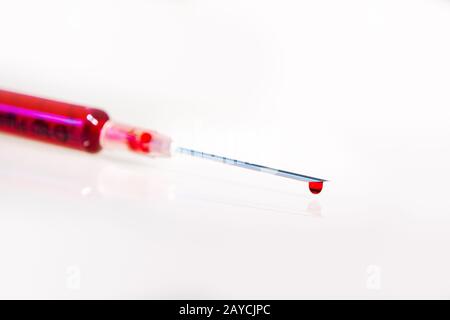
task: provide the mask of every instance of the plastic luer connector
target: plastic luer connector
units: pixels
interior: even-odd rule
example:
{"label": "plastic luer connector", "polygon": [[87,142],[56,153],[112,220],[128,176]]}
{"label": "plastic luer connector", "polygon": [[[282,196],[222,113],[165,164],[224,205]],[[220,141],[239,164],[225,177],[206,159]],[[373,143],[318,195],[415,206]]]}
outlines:
{"label": "plastic luer connector", "polygon": [[100,139],[100,143],[104,148],[109,149],[115,148],[124,149],[124,148],[136,153],[145,154],[151,156],[158,156],[167,157],[171,155],[171,148],[172,140],[167,136],[154,131],[136,127],[113,122],[114,121],[107,121],[102,130]]}
{"label": "plastic luer connector", "polygon": [[100,133],[105,123],[109,120],[109,116],[105,112],[98,109],[85,107],[78,105],[56,101],[0,90],[0,131],[3,131],[22,136],[86,151],[91,152],[97,152],[101,150],[100,139]]}

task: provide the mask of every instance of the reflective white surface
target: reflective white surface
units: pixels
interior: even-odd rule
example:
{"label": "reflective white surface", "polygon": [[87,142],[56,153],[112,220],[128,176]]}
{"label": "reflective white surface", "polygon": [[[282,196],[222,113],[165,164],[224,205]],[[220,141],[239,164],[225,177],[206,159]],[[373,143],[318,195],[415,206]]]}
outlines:
{"label": "reflective white surface", "polygon": [[113,118],[171,134],[181,145],[331,180],[319,196],[310,194],[306,184],[187,157],[152,160],[111,153],[91,155],[0,134],[0,298],[423,298],[450,298],[450,286],[448,245],[450,241],[449,167],[450,155],[450,42],[450,2],[446,1],[189,1],[0,1],[1,15],[0,87],[105,108]]}

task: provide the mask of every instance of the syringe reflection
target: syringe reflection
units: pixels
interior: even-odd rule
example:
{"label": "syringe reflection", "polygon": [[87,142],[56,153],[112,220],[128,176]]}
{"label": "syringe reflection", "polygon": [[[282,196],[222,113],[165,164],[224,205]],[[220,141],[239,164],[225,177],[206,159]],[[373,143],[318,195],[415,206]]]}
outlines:
{"label": "syringe reflection", "polygon": [[[168,164],[163,160],[155,162],[148,160],[144,163],[140,161],[122,161],[113,155],[108,155],[97,157],[82,157],[74,152],[52,152],[48,154],[41,149],[37,148],[35,156],[31,157],[24,155],[22,150],[35,151],[24,148],[14,148],[9,152],[0,154],[0,168],[1,184],[8,188],[18,188],[24,193],[28,192],[49,194],[62,197],[97,198],[104,198],[116,201],[131,201],[151,204],[159,204],[179,202],[186,204],[205,203],[228,206],[230,210],[243,209],[252,209],[261,210],[268,213],[276,213],[312,216],[321,216],[320,202],[316,199],[311,199],[271,188],[267,188],[250,183],[219,177],[205,173],[200,174],[190,171],[189,167],[181,167],[173,163]],[[55,164],[65,162],[65,166]]]}

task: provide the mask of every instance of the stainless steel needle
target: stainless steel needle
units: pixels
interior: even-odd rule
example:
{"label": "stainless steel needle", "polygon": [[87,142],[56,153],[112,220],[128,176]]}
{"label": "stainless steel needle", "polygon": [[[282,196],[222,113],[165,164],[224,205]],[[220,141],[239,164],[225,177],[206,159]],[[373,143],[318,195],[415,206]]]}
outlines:
{"label": "stainless steel needle", "polygon": [[178,147],[174,150],[179,153],[214,161],[255,171],[267,173],[273,175],[296,180],[307,182],[324,182],[328,180],[326,180],[309,176],[287,171],[256,164],[242,161],[221,156],[213,154],[202,152],[187,148],[182,147]]}

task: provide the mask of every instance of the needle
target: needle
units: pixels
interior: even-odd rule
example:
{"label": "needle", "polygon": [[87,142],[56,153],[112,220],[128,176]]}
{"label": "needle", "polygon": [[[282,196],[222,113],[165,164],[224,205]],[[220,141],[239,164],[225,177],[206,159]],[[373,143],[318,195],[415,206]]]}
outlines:
{"label": "needle", "polygon": [[175,152],[188,155],[199,158],[220,162],[226,164],[243,168],[251,170],[256,171],[267,173],[273,175],[282,177],[301,181],[308,182],[311,192],[316,193],[320,193],[323,186],[323,182],[328,181],[323,179],[322,179],[287,171],[256,164],[242,161],[221,156],[213,154],[202,152],[187,148],[181,147],[176,147]]}

